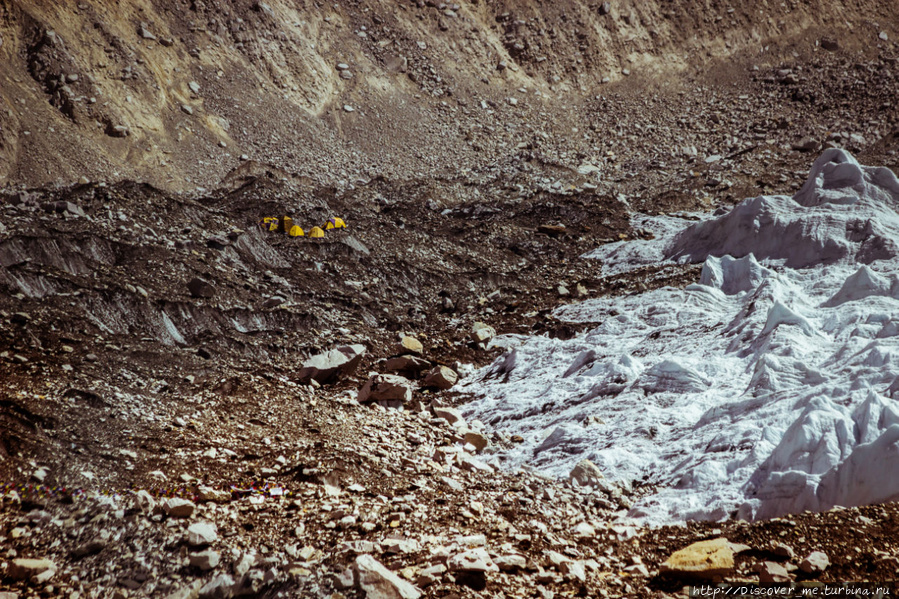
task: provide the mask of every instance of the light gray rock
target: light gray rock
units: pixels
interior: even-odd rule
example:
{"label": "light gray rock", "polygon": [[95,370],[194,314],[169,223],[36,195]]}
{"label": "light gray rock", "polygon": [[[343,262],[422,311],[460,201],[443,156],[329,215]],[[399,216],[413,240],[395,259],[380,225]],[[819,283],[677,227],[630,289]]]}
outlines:
{"label": "light gray rock", "polygon": [[211,580],[200,589],[199,594],[199,599],[230,599],[232,592],[232,588],[235,584],[234,578],[227,574],[222,574]]}
{"label": "light gray rock", "polygon": [[324,353],[313,356],[304,362],[298,376],[299,381],[304,384],[309,384],[313,379],[320,384],[326,384],[334,381],[343,376],[348,376],[353,373],[361,361],[366,351],[365,345],[358,344],[349,346],[342,346]]}
{"label": "light gray rock", "polygon": [[204,571],[212,570],[218,566],[220,562],[220,554],[216,551],[209,549],[203,551],[189,554],[189,562],[191,566],[196,567]]}
{"label": "light gray rock", "polygon": [[452,572],[498,572],[499,568],[493,561],[485,549],[481,547],[477,547],[454,555],[447,562],[448,569]]}
{"label": "light gray rock", "polygon": [[828,556],[823,552],[819,551],[811,552],[811,553],[803,559],[799,566],[801,571],[807,574],[819,574],[825,571],[830,564]]}
{"label": "light gray rock", "polygon": [[358,576],[358,585],[366,594],[366,599],[417,599],[422,595],[419,588],[404,580],[388,569],[370,555],[362,554],[355,559],[355,566]]}
{"label": "light gray rock", "polygon": [[576,481],[579,486],[596,486],[598,480],[604,478],[603,474],[596,465],[589,460],[585,459],[577,464],[571,471],[569,475],[569,480]]}
{"label": "light gray rock", "polygon": [[433,410],[435,417],[444,419],[452,426],[459,428],[467,428],[467,424],[462,414],[458,409],[449,407],[434,407]]}
{"label": "light gray rock", "polygon": [[471,338],[477,343],[485,343],[497,335],[494,328],[481,322],[475,322],[472,329]]}
{"label": "light gray rock", "polygon": [[187,536],[187,543],[192,547],[201,547],[214,543],[218,538],[216,525],[210,522],[202,521],[204,522],[195,522],[188,527]]}

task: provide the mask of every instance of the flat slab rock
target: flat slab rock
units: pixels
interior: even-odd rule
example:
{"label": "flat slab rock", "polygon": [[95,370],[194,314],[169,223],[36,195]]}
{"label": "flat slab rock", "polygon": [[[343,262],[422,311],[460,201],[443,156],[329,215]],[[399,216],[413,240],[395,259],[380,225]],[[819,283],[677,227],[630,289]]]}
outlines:
{"label": "flat slab rock", "polygon": [[726,537],[712,540],[696,542],[674,553],[661,565],[660,574],[670,574],[689,578],[710,579],[725,576],[734,569],[734,549]]}

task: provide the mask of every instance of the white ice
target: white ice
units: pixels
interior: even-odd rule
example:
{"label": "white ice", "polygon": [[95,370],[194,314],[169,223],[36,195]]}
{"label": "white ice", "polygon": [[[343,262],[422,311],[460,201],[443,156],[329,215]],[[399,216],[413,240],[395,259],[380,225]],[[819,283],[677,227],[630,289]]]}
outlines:
{"label": "white ice", "polygon": [[636,504],[630,515],[651,524],[736,516],[751,519],[899,499],[899,405],[891,398],[899,389],[899,213],[899,182],[889,169],[863,167],[842,150],[827,150],[814,164],[807,182],[794,197],[764,196],[745,200],[724,215],[702,217],[698,222],[667,218],[642,221],[657,231],[657,240],[610,244],[591,253],[610,272],[621,272],[660,260],[704,263],[699,281],[682,289],[664,288],[630,296],[591,300],[559,309],[555,317],[571,323],[602,323],[570,340],[516,337],[509,352],[465,380],[462,388],[476,397],[464,410],[497,430],[522,436],[526,441],[492,456],[495,462],[509,469],[527,464],[563,478],[580,459],[589,458],[612,480],[652,482],[659,489]]}

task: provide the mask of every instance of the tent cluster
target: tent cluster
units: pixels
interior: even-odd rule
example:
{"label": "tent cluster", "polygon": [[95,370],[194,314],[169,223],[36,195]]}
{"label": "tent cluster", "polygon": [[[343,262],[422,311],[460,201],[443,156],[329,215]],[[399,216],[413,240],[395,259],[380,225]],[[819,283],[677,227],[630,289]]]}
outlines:
{"label": "tent cluster", "polygon": [[298,237],[307,236],[313,238],[323,238],[325,235],[324,230],[347,228],[343,218],[335,217],[329,218],[322,227],[317,226],[313,226],[309,231],[307,235],[303,228],[295,224],[292,218],[288,216],[281,217],[264,217],[259,224],[263,229],[272,232],[285,233],[292,237]]}

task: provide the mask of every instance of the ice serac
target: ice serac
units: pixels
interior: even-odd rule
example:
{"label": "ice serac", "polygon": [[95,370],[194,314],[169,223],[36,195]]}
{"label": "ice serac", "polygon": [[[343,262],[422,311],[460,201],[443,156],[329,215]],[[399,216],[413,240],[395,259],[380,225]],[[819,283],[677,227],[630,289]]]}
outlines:
{"label": "ice serac", "polygon": [[899,182],[889,169],[864,167],[845,151],[827,150],[814,163],[808,179],[795,196],[763,196],[746,200],[724,214],[701,215],[699,221],[636,217],[643,228],[656,226],[656,240],[608,244],[587,255],[602,260],[606,272],[626,272],[665,257],[673,262],[703,262],[699,281],[682,289],[666,287],[637,295],[594,299],[560,308],[554,316],[570,323],[601,323],[569,340],[515,337],[515,349],[461,383],[464,390],[480,397],[464,408],[466,417],[477,418],[506,433],[519,435],[524,441],[494,455],[498,464],[513,468],[527,463],[561,478],[585,458],[612,481],[654,484],[659,490],[636,503],[630,515],[654,524],[738,515],[750,519],[899,498],[899,403],[899,333],[899,213]]}
{"label": "ice serac", "polygon": [[852,156],[843,150],[829,149],[816,160],[806,182],[793,198],[782,196],[761,196],[743,201],[721,218],[704,220],[682,231],[665,250],[665,257],[690,262],[701,262],[710,256],[730,256],[740,258],[752,254],[758,259],[781,260],[786,267],[803,268],[852,259],[864,264],[893,258],[899,255],[896,244],[899,233],[899,223],[895,211],[895,176],[883,174],[884,169],[861,167]]}

